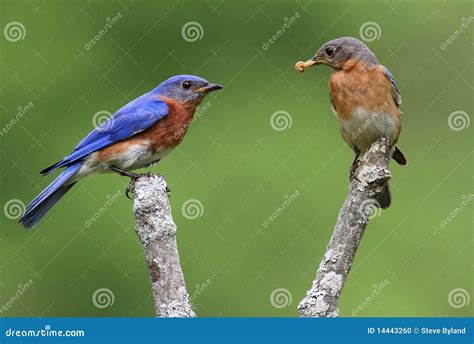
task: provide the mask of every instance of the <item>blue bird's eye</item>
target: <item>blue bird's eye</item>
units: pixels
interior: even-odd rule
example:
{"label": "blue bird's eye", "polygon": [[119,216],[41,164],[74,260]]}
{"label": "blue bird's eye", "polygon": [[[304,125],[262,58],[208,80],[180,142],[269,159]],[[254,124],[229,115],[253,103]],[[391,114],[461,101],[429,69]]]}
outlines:
{"label": "blue bird's eye", "polygon": [[191,86],[191,82],[189,81],[185,81],[182,83],[182,87],[185,89],[189,89]]}

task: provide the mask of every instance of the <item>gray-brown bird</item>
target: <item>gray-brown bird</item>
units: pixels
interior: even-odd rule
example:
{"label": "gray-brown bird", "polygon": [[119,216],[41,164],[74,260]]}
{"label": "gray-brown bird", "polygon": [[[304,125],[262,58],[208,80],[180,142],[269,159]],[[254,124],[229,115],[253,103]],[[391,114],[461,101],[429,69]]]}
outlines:
{"label": "gray-brown bird", "polygon": [[[332,74],[329,83],[331,105],[338,118],[341,134],[344,140],[356,154],[351,171],[355,170],[359,160],[375,141],[382,137],[388,138],[392,144],[392,158],[402,165],[406,165],[407,161],[401,151],[396,147],[402,124],[400,107],[401,98],[398,86],[393,76],[387,68],[381,65],[371,50],[363,42],[351,37],[341,37],[325,43],[316,53],[314,57],[305,62],[296,63],[296,69],[301,72],[312,66],[320,64],[329,65],[332,69]],[[381,208],[387,208],[391,203],[391,196],[388,182],[385,189],[376,201]]]}

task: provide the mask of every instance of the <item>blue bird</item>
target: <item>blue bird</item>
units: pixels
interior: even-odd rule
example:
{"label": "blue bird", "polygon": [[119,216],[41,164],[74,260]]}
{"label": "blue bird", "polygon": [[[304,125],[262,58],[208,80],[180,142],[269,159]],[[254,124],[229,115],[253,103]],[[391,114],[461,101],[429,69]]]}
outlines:
{"label": "blue bird", "polygon": [[65,168],[63,172],[35,198],[26,208],[25,212],[19,221],[25,228],[30,228],[36,225],[41,219],[59,200],[69,190],[82,178],[97,173],[113,172],[136,179],[140,175],[129,171],[136,169],[149,166],[159,161],[181,142],[189,127],[197,107],[208,93],[224,88],[223,86],[210,83],[206,80],[196,76],[186,75],[178,75],[167,80],[151,91],[134,100],[117,111],[112,118],[96,128],[83,139],[69,155],[55,164],[43,170],[41,174],[46,175],[60,168]]}

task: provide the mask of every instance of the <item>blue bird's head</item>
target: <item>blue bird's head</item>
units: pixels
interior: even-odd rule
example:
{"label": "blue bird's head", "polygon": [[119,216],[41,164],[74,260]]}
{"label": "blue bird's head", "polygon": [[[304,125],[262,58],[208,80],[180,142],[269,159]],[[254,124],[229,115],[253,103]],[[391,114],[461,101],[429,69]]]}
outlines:
{"label": "blue bird's head", "polygon": [[168,79],[159,85],[153,92],[157,93],[161,96],[169,98],[183,103],[200,101],[208,94],[213,91],[218,90],[223,88],[223,86],[218,84],[213,84],[202,78],[190,75],[178,75]]}

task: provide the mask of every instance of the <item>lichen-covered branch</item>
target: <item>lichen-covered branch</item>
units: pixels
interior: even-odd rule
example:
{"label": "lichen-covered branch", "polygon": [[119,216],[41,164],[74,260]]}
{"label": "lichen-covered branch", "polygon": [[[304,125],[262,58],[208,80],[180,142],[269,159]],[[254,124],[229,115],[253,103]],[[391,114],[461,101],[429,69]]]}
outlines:
{"label": "lichen-covered branch", "polygon": [[347,197],[339,213],[332,237],[327,247],[326,252],[321,262],[312,286],[298,306],[301,317],[339,317],[338,302],[345,281],[351,268],[357,249],[376,202],[375,200],[382,192],[391,175],[388,169],[388,164],[390,157],[390,143],[388,139],[383,138],[373,144],[371,148],[364,156],[353,176]]}
{"label": "lichen-covered branch", "polygon": [[166,181],[160,176],[149,176],[145,175],[130,183],[134,198],[133,209],[136,221],[136,231],[142,243],[151,281],[154,300],[156,317],[195,317],[186,288],[178,253],[176,239],[176,226],[172,218],[167,189]]}

